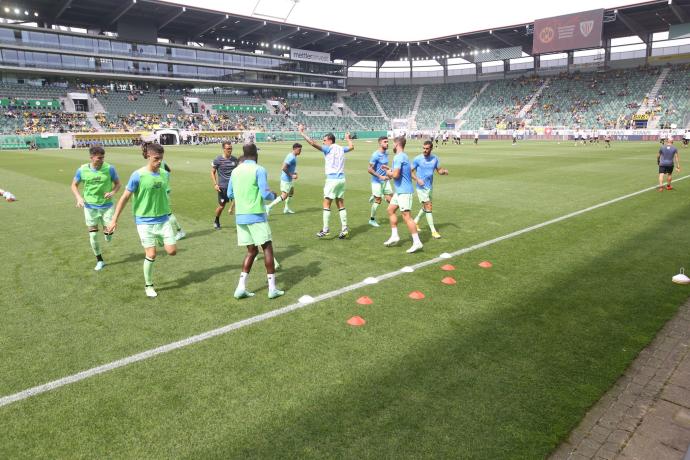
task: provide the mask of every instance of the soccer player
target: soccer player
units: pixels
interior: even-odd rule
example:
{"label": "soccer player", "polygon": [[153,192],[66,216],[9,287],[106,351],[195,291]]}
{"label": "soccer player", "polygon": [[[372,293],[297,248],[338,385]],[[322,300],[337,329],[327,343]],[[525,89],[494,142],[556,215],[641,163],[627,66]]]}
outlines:
{"label": "soccer player", "polygon": [[396,213],[399,208],[412,237],[413,245],[405,252],[413,253],[423,248],[423,244],[419,238],[415,223],[410,214],[412,201],[413,188],[412,184],[411,167],[408,156],[404,151],[406,140],[402,135],[394,139],[394,150],[396,154],[393,160],[393,169],[386,169],[387,177],[394,179],[395,192],[389,205],[388,210],[389,219],[391,227],[391,237],[383,244],[386,246],[392,246],[399,242],[400,239],[397,228],[398,219]]}
{"label": "soccer player", "polygon": [[300,133],[303,137],[311,146],[324,153],[326,180],[324,188],[323,213],[323,229],[316,234],[317,237],[322,238],[330,234],[329,225],[331,211],[330,209],[334,199],[339,211],[339,215],[341,223],[341,231],[337,238],[344,239],[349,236],[349,229],[347,225],[347,215],[344,201],[345,185],[346,185],[344,168],[345,160],[345,153],[355,150],[349,133],[346,133],[345,138],[348,144],[346,148],[335,143],[335,136],[331,133],[326,134],[323,139],[324,144],[320,145],[310,138],[304,131],[304,125],[300,125],[298,129]]}
{"label": "soccer player", "polygon": [[415,158],[412,163],[411,170],[412,179],[416,185],[417,195],[422,207],[414,220],[417,231],[420,231],[419,222],[423,214],[426,214],[426,219],[432,233],[432,237],[436,239],[441,238],[434,225],[432,213],[432,191],[434,171],[441,175],[448,175],[448,170],[439,167],[439,161],[438,157],[432,154],[433,144],[427,140],[423,145],[423,153]]}
{"label": "soccer player", "polygon": [[518,135],[517,130],[513,129],[512,132],[512,145],[516,145],[517,143],[517,137]]}
{"label": "soccer player", "polygon": [[[218,205],[215,211],[214,229],[221,230],[220,217],[228,201],[227,194],[227,185],[234,169],[238,166],[239,162],[238,158],[232,156],[232,152],[233,148],[230,142],[226,141],[222,144],[223,154],[219,155],[212,161],[211,178],[217,194]],[[230,212],[231,214],[235,202],[231,202]]]}
{"label": "soccer player", "polygon": [[477,145],[478,145],[479,137],[479,133],[477,130],[474,134],[474,144]]}
{"label": "soccer player", "polygon": [[369,224],[374,227],[380,227],[375,217],[378,208],[382,201],[383,196],[388,203],[390,203],[393,193],[392,187],[384,169],[388,167],[389,161],[387,150],[389,142],[387,136],[381,136],[378,140],[379,147],[372,155],[369,161],[368,172],[372,177],[371,182],[371,191],[372,195],[370,201],[372,203],[370,215]]}
{"label": "soccer player", "polygon": [[[171,210],[169,215],[169,219],[175,233],[176,233],[175,237],[176,241],[182,239],[186,237],[186,233],[182,230],[181,226],[175,216]],[[142,156],[147,160],[148,152],[148,146],[154,143],[147,142],[142,145]],[[161,168],[170,175],[171,169],[167,162],[163,161]],[[170,195],[171,191],[168,184],[167,194]],[[171,206],[170,203],[170,198],[169,201],[169,206]]]}
{"label": "soccer player", "polygon": [[292,147],[292,152],[287,154],[282,165],[280,187],[281,194],[273,200],[270,204],[266,206],[266,212],[269,213],[273,206],[282,201],[285,203],[283,213],[286,214],[295,214],[289,207],[290,200],[294,194],[294,189],[293,180],[297,180],[298,176],[296,171],[297,163],[297,157],[301,154],[302,146],[300,143],[294,143]]}
{"label": "soccer player", "polygon": [[611,135],[607,132],[604,138],[605,144],[605,148],[611,148]]}
{"label": "soccer player", "polygon": [[162,245],[169,256],[173,256],[177,253],[175,233],[170,221],[170,210],[168,193],[169,187],[169,173],[162,168],[164,149],[160,144],[147,144],[146,149],[147,165],[132,173],[125,190],[117,204],[114,215],[107,231],[111,233],[116,229],[118,219],[130,199],[133,198],[133,212],[137,229],[145,254],[143,266],[146,296],[153,298],[157,296],[153,281],[153,265],[156,258],[156,245]]}
{"label": "soccer player", "polygon": [[233,297],[240,299],[254,296],[254,293],[247,291],[246,282],[259,248],[263,249],[268,282],[268,298],[272,299],[283,295],[284,291],[277,289],[275,282],[275,271],[271,231],[266,214],[264,210],[263,200],[275,199],[275,194],[269,189],[266,170],[257,164],[258,156],[256,144],[244,144],[243,151],[245,159],[234,171],[228,184],[228,198],[236,200],[236,219],[238,246],[247,246],[247,254],[244,259],[242,271]]}
{"label": "soccer player", "polygon": [[688,145],[690,142],[690,130],[686,130],[683,136],[683,145],[684,147],[688,147]]}
{"label": "soccer player", "polygon": [[[99,224],[104,228],[104,240],[109,243],[112,238],[112,232],[107,231],[106,227],[111,223],[114,211],[112,197],[121,189],[121,184],[115,168],[104,161],[105,151],[102,146],[94,146],[89,149],[90,162],[82,165],[78,168],[71,184],[71,189],[76,201],[76,207],[84,209],[85,222],[89,233],[90,246],[98,262],[93,270],[100,271],[105,267],[100,244],[98,238]],[[79,193],[78,184],[83,183],[83,196]]]}
{"label": "soccer player", "polygon": [[7,190],[0,189],[0,196],[2,196],[8,202],[12,202],[16,201],[16,197],[10,192]]}
{"label": "soccer player", "polygon": [[674,168],[674,162],[678,171],[681,170],[677,148],[673,146],[673,137],[667,137],[665,145],[661,147],[657,155],[657,161],[659,168],[659,184],[658,191],[662,193],[663,189],[664,175],[667,175],[667,181],[666,190],[672,190],[673,188],[671,184],[672,180],[672,175]]}

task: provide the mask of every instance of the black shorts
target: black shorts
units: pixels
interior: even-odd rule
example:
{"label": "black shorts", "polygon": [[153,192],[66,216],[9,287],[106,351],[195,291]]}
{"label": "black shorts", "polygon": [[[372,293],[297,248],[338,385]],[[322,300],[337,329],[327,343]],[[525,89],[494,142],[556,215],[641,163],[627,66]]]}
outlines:
{"label": "black shorts", "polygon": [[219,205],[223,205],[230,201],[227,196],[227,189],[221,188],[219,192],[218,193],[218,203]]}
{"label": "black shorts", "polygon": [[673,165],[669,166],[667,166],[659,165],[659,174],[671,174],[673,173],[674,167]]}
{"label": "black shorts", "polygon": [[683,139],[683,143],[684,145],[688,145],[689,141],[689,139]]}

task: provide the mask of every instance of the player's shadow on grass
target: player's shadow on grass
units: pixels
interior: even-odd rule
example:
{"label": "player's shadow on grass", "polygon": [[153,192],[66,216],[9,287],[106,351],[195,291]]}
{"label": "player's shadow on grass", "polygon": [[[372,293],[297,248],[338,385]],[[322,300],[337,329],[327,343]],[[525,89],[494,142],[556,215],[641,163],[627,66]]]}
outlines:
{"label": "player's shadow on grass", "polygon": [[185,239],[193,238],[198,237],[209,235],[218,231],[212,228],[207,229],[194,231],[187,234]]}
{"label": "player's shadow on grass", "polygon": [[228,264],[201,270],[189,272],[184,276],[162,286],[156,289],[160,292],[163,291],[174,290],[194,284],[206,282],[212,277],[218,275],[222,275],[230,271],[236,271],[241,269],[241,264],[235,265]]}
{"label": "player's shadow on grass", "polygon": [[[111,266],[136,262],[141,262],[144,258],[144,254],[140,253],[133,253],[123,259],[118,260],[114,262],[106,262],[107,265]],[[160,248],[157,252],[157,259],[163,257],[169,257],[165,252],[164,248]],[[185,252],[185,249],[177,248],[177,254]]]}

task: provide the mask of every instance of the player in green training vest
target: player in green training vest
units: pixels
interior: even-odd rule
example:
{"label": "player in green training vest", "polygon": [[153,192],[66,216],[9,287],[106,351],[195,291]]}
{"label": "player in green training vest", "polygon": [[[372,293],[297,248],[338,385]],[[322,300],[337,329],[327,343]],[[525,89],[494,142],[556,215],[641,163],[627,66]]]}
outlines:
{"label": "player in green training vest", "polygon": [[[171,210],[170,209],[169,219],[172,226],[176,233],[176,240],[182,239],[186,237],[186,234],[183,230],[176,217],[172,212],[171,202],[169,196],[169,203]],[[148,146],[154,143],[149,142],[145,142],[147,143],[142,144],[142,154],[144,159],[147,159],[147,154]],[[164,169],[170,176],[171,168],[167,162],[163,161],[161,168]],[[171,190],[169,186],[167,192],[170,196]]]}
{"label": "player in green training vest", "polygon": [[271,231],[265,211],[263,201],[275,199],[275,194],[269,189],[266,170],[257,164],[258,156],[256,144],[247,144],[243,146],[244,160],[232,173],[227,188],[227,198],[235,200],[235,208],[238,245],[247,247],[247,253],[244,259],[242,271],[234,296],[238,299],[255,296],[253,292],[246,291],[246,281],[260,246],[263,250],[268,281],[268,298],[272,299],[283,295],[284,291],[277,289],[275,282],[275,269]]}
{"label": "player in green training vest", "polygon": [[[104,229],[105,241],[109,242],[112,238],[112,232],[107,231],[106,227],[111,223],[114,208],[112,198],[121,187],[120,180],[114,167],[104,162],[105,150],[100,146],[94,146],[89,149],[90,162],[84,164],[77,170],[71,185],[71,189],[76,201],[76,207],[84,209],[85,220],[88,230],[91,247],[97,259],[97,263],[94,270],[101,271],[105,266],[98,237],[99,223]],[[83,197],[80,193],[78,185],[83,182]]]}
{"label": "player in green training vest", "polygon": [[157,144],[148,144],[147,149],[147,158],[148,164],[132,174],[124,192],[116,207],[112,221],[107,230],[111,232],[115,230],[119,217],[130,198],[133,198],[133,211],[138,233],[145,252],[144,268],[145,292],[148,297],[156,297],[157,294],[153,286],[153,264],[156,258],[156,245],[162,245],[167,253],[172,256],[176,255],[176,240],[174,231],[169,219],[170,210],[168,196],[169,174],[161,168],[164,154],[164,148]]}

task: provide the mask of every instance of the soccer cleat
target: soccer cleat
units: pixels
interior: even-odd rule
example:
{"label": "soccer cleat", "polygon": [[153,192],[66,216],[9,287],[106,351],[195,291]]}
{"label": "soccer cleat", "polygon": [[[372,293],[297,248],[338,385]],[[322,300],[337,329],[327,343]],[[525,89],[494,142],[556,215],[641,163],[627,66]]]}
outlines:
{"label": "soccer cleat", "polygon": [[380,226],[375,219],[370,219],[369,221],[369,225],[371,225],[373,227],[380,227]]}
{"label": "soccer cleat", "polygon": [[273,299],[284,295],[284,291],[278,289],[274,289],[276,290],[269,291],[268,296],[269,299]]}
{"label": "soccer cleat", "polygon": [[321,231],[317,232],[316,236],[319,238],[322,238],[330,235],[329,229],[322,229]]}
{"label": "soccer cleat", "polygon": [[235,290],[234,296],[236,299],[240,299],[244,298],[253,297],[255,294],[246,290],[247,289],[239,289],[239,288]]}
{"label": "soccer cleat", "polygon": [[98,261],[95,267],[94,268],[95,271],[100,271],[104,269],[105,265],[106,265],[104,261]]}
{"label": "soccer cleat", "polygon": [[666,188],[666,190],[673,190],[673,187],[671,185],[667,185]]}
{"label": "soccer cleat", "polygon": [[283,212],[285,214],[293,214],[296,213],[292,210],[288,208],[285,208]]}
{"label": "soccer cleat", "polygon": [[220,222],[214,222],[214,229],[217,230],[221,230],[221,226]]}
{"label": "soccer cleat", "polygon": [[157,297],[157,293],[154,288],[153,285],[147,285],[149,286],[145,286],[145,292],[148,298],[153,298]]}
{"label": "soccer cleat", "polygon": [[384,245],[388,247],[392,246],[396,244],[400,241],[400,238],[391,236],[388,240],[383,243]]}
{"label": "soccer cleat", "polygon": [[423,244],[421,243],[413,243],[413,245],[407,250],[406,251],[409,255],[409,253],[413,253],[423,248]]}
{"label": "soccer cleat", "polygon": [[338,236],[339,239],[345,239],[349,237],[349,228],[347,227],[345,227],[340,233]]}
{"label": "soccer cleat", "polygon": [[176,241],[180,240],[186,237],[186,233],[182,230],[181,230],[176,234],[175,239]]}
{"label": "soccer cleat", "polygon": [[419,224],[416,223],[415,226],[416,224],[416,229],[418,233],[421,232],[421,228],[420,228]]}
{"label": "soccer cleat", "polygon": [[432,232],[431,236],[436,239],[440,239],[441,237],[440,233],[436,232],[438,231],[433,231],[435,232]]}
{"label": "soccer cleat", "polygon": [[658,187],[658,192],[663,192],[664,188],[662,187]]}

